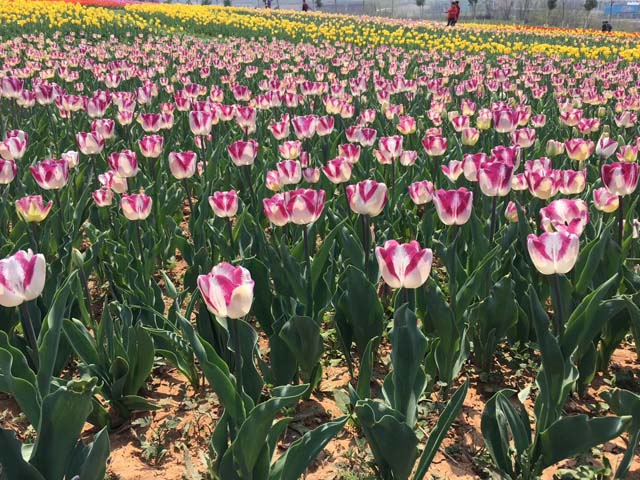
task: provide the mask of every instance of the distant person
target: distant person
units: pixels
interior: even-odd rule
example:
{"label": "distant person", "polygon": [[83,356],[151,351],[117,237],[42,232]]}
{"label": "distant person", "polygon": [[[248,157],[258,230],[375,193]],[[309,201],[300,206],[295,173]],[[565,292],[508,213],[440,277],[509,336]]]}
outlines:
{"label": "distant person", "polygon": [[271,0],[265,0],[265,7],[268,9],[272,8],[271,7]]}
{"label": "distant person", "polygon": [[455,26],[458,20],[460,13],[459,1],[455,0],[451,2],[451,6],[447,12],[447,26],[451,27]]}
{"label": "distant person", "polygon": [[606,20],[602,22],[602,32],[611,32],[612,30],[612,25]]}
{"label": "distant person", "polygon": [[306,0],[304,0],[302,6],[302,11],[306,12],[309,11],[309,5]]}

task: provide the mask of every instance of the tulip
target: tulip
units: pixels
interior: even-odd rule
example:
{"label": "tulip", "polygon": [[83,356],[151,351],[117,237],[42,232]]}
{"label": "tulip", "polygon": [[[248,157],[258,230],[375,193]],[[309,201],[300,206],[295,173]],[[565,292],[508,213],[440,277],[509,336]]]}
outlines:
{"label": "tulip", "polygon": [[122,151],[111,154],[108,158],[108,163],[112,170],[114,170],[121,178],[131,178],[136,176],[138,172],[138,162],[136,152],[129,150],[124,150]]}
{"label": "tulip", "polygon": [[146,136],[143,136],[141,140],[138,143],[141,153],[145,158],[149,158],[153,159],[157,158],[162,154],[163,142],[164,140],[162,136],[158,135],[150,135]]}
{"label": "tulip", "polygon": [[43,254],[36,254],[30,249],[26,251],[21,250],[11,256],[0,260],[0,304],[4,307],[13,307],[18,306],[25,302],[33,300],[40,296],[44,287],[46,272],[46,262]]}
{"label": "tulip", "polygon": [[387,201],[387,187],[384,183],[380,183],[373,180],[365,180],[354,185],[350,185],[346,187],[347,200],[352,211],[358,214],[371,217],[375,217],[381,213]]}
{"label": "tulip", "polygon": [[131,221],[144,220],[150,215],[152,207],[152,198],[144,193],[140,193],[138,194],[123,194],[120,204],[123,213],[126,218]]}
{"label": "tulip", "polygon": [[[318,136],[325,136],[330,134],[333,132],[335,120],[333,116],[324,116],[317,119],[316,128],[316,132]],[[344,118],[349,118],[342,115],[340,115]]]}
{"label": "tulip", "polygon": [[550,169],[537,169],[535,170],[525,171],[524,175],[530,192],[534,197],[546,200],[556,195],[560,187],[561,179],[558,171]]}
{"label": "tulip", "polygon": [[33,177],[40,187],[46,190],[58,190],[65,186],[68,180],[69,172],[69,168],[67,162],[63,160],[50,159],[38,163],[30,168]]}
{"label": "tulip", "polygon": [[424,284],[428,278],[431,270],[433,257],[432,250],[427,248],[421,249],[420,245],[417,241],[401,244],[394,240],[388,240],[383,247],[376,247],[375,252],[381,274],[385,282],[392,288],[403,288],[414,289],[418,288]]}
{"label": "tulip", "polygon": [[78,144],[79,149],[83,155],[96,155],[101,153],[104,147],[105,143],[104,139],[99,133],[95,132],[81,132],[76,135],[76,139]]}
{"label": "tulip", "polygon": [[429,181],[424,180],[410,184],[408,188],[409,195],[414,204],[419,205],[425,204],[431,202],[433,197],[434,189],[433,183]]}
{"label": "tulip", "polygon": [[253,139],[247,141],[239,140],[228,146],[227,150],[232,161],[237,167],[253,165],[253,164],[257,156],[259,146],[258,142]]}
{"label": "tulip", "polygon": [[470,118],[464,115],[460,115],[450,119],[452,125],[454,129],[457,133],[461,133],[464,130],[470,128]]}
{"label": "tulip", "polygon": [[398,120],[396,127],[399,133],[403,135],[409,135],[415,133],[417,126],[415,118],[408,116],[400,116]]}
{"label": "tulip", "polygon": [[530,119],[531,125],[535,128],[541,128],[545,126],[546,122],[546,116],[543,114],[536,114],[538,115],[533,115]]}
{"label": "tulip", "polygon": [[52,207],[53,202],[51,200],[45,205],[41,195],[33,195],[33,196],[29,196],[18,199],[15,204],[18,216],[28,223],[40,223],[47,217]]}
{"label": "tulip", "polygon": [[346,159],[349,163],[354,164],[358,162],[360,157],[361,149],[360,145],[354,144],[342,144],[338,146],[338,150],[339,156]]}
{"label": "tulip", "polygon": [[516,191],[520,191],[527,190],[528,186],[526,177],[524,173],[520,173],[512,176],[511,185],[512,190]]}
{"label": "tulip", "polygon": [[302,173],[304,178],[307,183],[313,184],[317,183],[320,179],[321,170],[319,168],[309,167],[304,169]]}
{"label": "tulip", "polygon": [[454,184],[463,172],[462,162],[457,160],[451,160],[448,165],[442,165],[441,170],[446,177]]}
{"label": "tulip", "polygon": [[115,123],[112,119],[97,119],[92,122],[91,126],[91,130],[99,134],[103,139],[107,140],[113,138],[114,135]]}
{"label": "tulip", "polygon": [[281,185],[291,185],[296,184],[300,182],[302,178],[302,171],[300,162],[292,160],[288,160],[277,163],[277,169]]}
{"label": "tulip", "polygon": [[617,159],[621,162],[636,162],[638,155],[638,149],[639,149],[637,145],[622,145],[616,155]]}
{"label": "tulip", "polygon": [[353,166],[351,163],[344,158],[340,157],[329,161],[326,165],[321,168],[326,177],[334,184],[346,183],[351,177]]}
{"label": "tulip", "polygon": [[514,110],[508,108],[492,111],[492,117],[494,128],[498,133],[508,133],[512,132],[517,128],[518,124],[518,118],[517,114]]}
{"label": "tulip", "polygon": [[488,109],[480,109],[478,113],[476,121],[476,127],[480,130],[487,130],[491,128],[491,124],[493,116],[492,112]]}
{"label": "tulip", "polygon": [[561,179],[559,187],[560,192],[564,195],[575,195],[583,192],[586,186],[587,176],[587,168],[579,171],[568,170],[560,171]]}
{"label": "tulip", "polygon": [[513,167],[507,164],[495,162],[482,165],[478,173],[478,181],[482,193],[490,197],[505,196],[511,191],[511,180],[513,173]]}
{"label": "tulip", "polygon": [[286,160],[294,160],[299,157],[302,150],[302,143],[298,140],[294,141],[287,141],[282,144],[278,145],[278,150],[281,157]]}
{"label": "tulip", "polygon": [[189,125],[193,135],[200,136],[206,136],[210,134],[214,119],[214,113],[205,111],[191,111],[189,114]]}
{"label": "tulip", "polygon": [[560,155],[565,152],[565,144],[561,142],[552,139],[547,141],[546,148],[546,154],[548,157],[552,157]]}
{"label": "tulip", "polygon": [[61,160],[65,160],[67,164],[70,170],[71,169],[76,168],[78,164],[79,160],[79,155],[77,151],[69,151],[62,153],[60,156]]}
{"label": "tulip", "polygon": [[181,180],[189,178],[196,174],[197,154],[192,151],[185,151],[183,152],[170,152],[168,156],[168,161],[170,170],[175,179]]}
{"label": "tulip", "polygon": [[462,187],[456,190],[446,190],[440,189],[435,191],[433,198],[434,205],[439,218],[445,225],[464,225],[470,218],[473,205],[473,193],[465,188]]}
{"label": "tulip", "polygon": [[101,188],[91,193],[95,203],[98,207],[102,207],[111,206],[113,199],[113,191],[109,189],[105,188]]}
{"label": "tulip", "polygon": [[509,165],[515,169],[519,167],[521,148],[518,146],[506,146],[498,145],[492,149],[492,155],[493,159],[490,161],[495,161]]}
{"label": "tulip", "polygon": [[462,145],[467,146],[472,146],[476,145],[479,140],[480,136],[480,131],[476,128],[471,127],[469,128],[465,128],[462,130],[461,141]]}
{"label": "tulip", "polygon": [[0,157],[0,184],[5,185],[9,184],[14,180],[16,176],[18,171],[16,162],[13,160],[6,160]]}
{"label": "tulip", "polygon": [[540,210],[541,221],[541,225],[544,230],[548,232],[558,231],[572,233],[580,237],[589,220],[588,207],[585,201],[579,199],[575,200],[564,199],[560,199],[552,202],[547,206]]}
{"label": "tulip", "polygon": [[274,123],[269,125],[269,129],[276,140],[282,140],[288,137],[290,133],[289,124],[288,120],[286,121],[282,121]]}
{"label": "tulip", "polygon": [[510,133],[511,140],[514,145],[518,145],[522,148],[528,148],[532,146],[535,142],[536,138],[536,131],[531,128],[522,128],[514,131]]}
{"label": "tulip", "polygon": [[603,184],[609,192],[615,195],[622,196],[628,195],[634,192],[637,187],[639,168],[637,163],[616,162],[616,163],[602,165],[601,170],[601,176]]}
{"label": "tulip", "polygon": [[224,262],[213,267],[210,273],[199,276],[197,281],[199,290],[208,310],[216,316],[232,319],[240,319],[249,313],[253,300],[254,283],[248,270],[240,266],[236,267],[228,263]]}
{"label": "tulip", "polygon": [[[377,130],[370,128],[360,128],[357,132],[357,137],[356,141],[363,147],[368,147],[372,146],[375,142],[377,134]],[[351,142],[352,140],[347,139]]]}
{"label": "tulip", "polygon": [[105,188],[109,188],[115,192],[121,194],[127,191],[128,187],[127,180],[116,173],[118,172],[111,170],[97,176],[99,181]]}
{"label": "tulip", "polygon": [[579,247],[579,236],[568,232],[546,232],[539,236],[530,233],[527,239],[527,245],[530,256],[537,270],[544,275],[561,274],[567,274],[574,266],[578,257]]}
{"label": "tulip", "polygon": [[300,139],[307,139],[311,138],[315,135],[318,118],[316,115],[307,115],[305,116],[294,117],[291,122],[293,126],[295,135]]}
{"label": "tulip", "polygon": [[476,154],[465,154],[463,157],[462,167],[464,176],[468,181],[473,182],[477,181],[478,172],[482,165],[488,161],[488,156],[484,153],[478,153]]}
{"label": "tulip", "polygon": [[447,146],[447,138],[440,136],[426,136],[422,141],[423,146],[425,150],[428,155],[433,157],[438,156],[442,156],[446,152]]}
{"label": "tulip", "polygon": [[235,190],[229,191],[218,191],[208,198],[209,203],[215,215],[216,216],[222,218],[232,218],[237,214],[238,208],[238,196]]}
{"label": "tulip", "polygon": [[380,138],[378,143],[379,147],[380,154],[388,161],[386,162],[380,162],[383,163],[391,163],[393,159],[399,158],[402,153],[403,149],[403,136],[392,136],[390,137],[384,137]]}
{"label": "tulip", "polygon": [[606,159],[613,155],[616,151],[618,147],[618,143],[607,136],[602,136],[598,141],[596,147],[596,154],[602,159]]}
{"label": "tulip", "polygon": [[595,145],[593,141],[576,138],[565,141],[565,146],[568,157],[572,160],[580,161],[584,161],[590,157],[593,153],[595,149]]}
{"label": "tulip", "polygon": [[289,193],[279,193],[270,198],[263,198],[263,208],[265,215],[271,223],[277,226],[284,226],[290,222],[290,216],[287,207]]}
{"label": "tulip", "polygon": [[411,150],[404,150],[401,155],[399,159],[401,165],[404,166],[410,166],[414,165],[417,159],[418,155],[419,154],[415,151]]}
{"label": "tulip", "polygon": [[0,143],[0,158],[7,160],[20,160],[24,155],[26,151],[27,145],[27,141],[18,137],[9,137]]}
{"label": "tulip", "polygon": [[611,193],[604,187],[593,190],[593,203],[596,209],[603,212],[607,213],[611,213],[617,210],[619,206],[619,197]]}
{"label": "tulip", "polygon": [[305,189],[300,189],[291,191],[287,199],[286,207],[289,214],[290,221],[298,225],[307,225],[315,222],[320,216],[324,208],[325,200],[325,191],[321,190]]}
{"label": "tulip", "polygon": [[271,170],[266,172],[265,179],[265,184],[268,189],[276,192],[281,190],[282,186],[281,179],[279,174],[277,170]]}
{"label": "tulip", "polygon": [[517,207],[514,201],[509,201],[505,210],[505,217],[509,222],[513,223],[517,223],[519,220]]}

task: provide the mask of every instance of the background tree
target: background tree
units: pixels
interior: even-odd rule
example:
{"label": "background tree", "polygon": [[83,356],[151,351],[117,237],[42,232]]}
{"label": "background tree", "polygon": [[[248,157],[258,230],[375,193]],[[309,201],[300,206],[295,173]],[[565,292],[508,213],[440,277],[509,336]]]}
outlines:
{"label": "background tree", "polygon": [[547,15],[547,25],[549,22],[549,18],[552,11],[553,10],[557,7],[557,0],[547,0],[547,8],[548,6]]}
{"label": "background tree", "polygon": [[317,9],[321,9],[323,6],[323,4],[322,0],[315,0],[315,4]]}
{"label": "background tree", "polygon": [[592,10],[596,8],[598,5],[598,1],[596,0],[585,0],[584,7],[586,11],[585,19],[584,24],[584,28],[586,28],[588,23],[589,18]]}
{"label": "background tree", "polygon": [[421,19],[423,17],[423,13],[425,2],[425,0],[416,0],[416,4],[419,8],[420,6],[420,15]]}
{"label": "background tree", "polygon": [[[476,18],[477,6],[478,0],[468,0],[468,1],[472,8],[472,12],[473,20],[477,19]],[[422,4],[424,5],[424,0],[422,0]]]}

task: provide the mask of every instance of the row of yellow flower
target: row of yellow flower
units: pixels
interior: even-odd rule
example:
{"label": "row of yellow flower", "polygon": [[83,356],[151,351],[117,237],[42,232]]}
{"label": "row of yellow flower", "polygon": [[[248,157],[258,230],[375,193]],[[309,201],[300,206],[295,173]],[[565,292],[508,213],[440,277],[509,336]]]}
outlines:
{"label": "row of yellow flower", "polygon": [[264,37],[282,37],[311,42],[340,41],[362,46],[373,45],[390,45],[399,47],[453,51],[484,52],[495,54],[537,53],[575,57],[612,59],[618,57],[629,60],[640,60],[640,35],[622,33],[606,36],[594,31],[551,29],[547,28],[469,24],[462,28],[446,29],[433,23],[404,20],[387,20],[343,15],[234,8],[160,4],[128,4],[124,10],[84,6],[76,3],[32,0],[5,0],[0,3],[0,24],[7,27],[16,26],[26,31],[32,26],[32,31],[78,29],[93,30],[114,33],[114,29],[138,30],[156,33],[182,33],[205,34],[231,33],[237,35]]}

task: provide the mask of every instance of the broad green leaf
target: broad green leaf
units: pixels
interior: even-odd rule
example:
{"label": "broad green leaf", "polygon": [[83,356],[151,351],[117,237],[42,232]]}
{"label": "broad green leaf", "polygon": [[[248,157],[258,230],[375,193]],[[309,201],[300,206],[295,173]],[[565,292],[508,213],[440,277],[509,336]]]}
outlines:
{"label": "broad green leaf", "polygon": [[34,467],[23,458],[20,442],[16,439],[15,434],[12,430],[7,430],[0,428],[0,464],[2,467],[0,470],[0,480],[48,480]]}
{"label": "broad green leaf", "polygon": [[455,420],[460,412],[468,390],[469,381],[466,381],[454,394],[441,414],[433,430],[431,431],[424,450],[419,461],[416,472],[414,476],[414,480],[422,480],[426,474],[435,456],[451,425]]}
{"label": "broad green leaf", "polygon": [[341,431],[349,418],[347,415],[336,420],[327,422],[311,431],[305,433],[302,437],[291,444],[284,454],[275,462],[271,469],[269,480],[284,480],[301,478],[308,467],[313,460],[328,443],[333,438]]}

